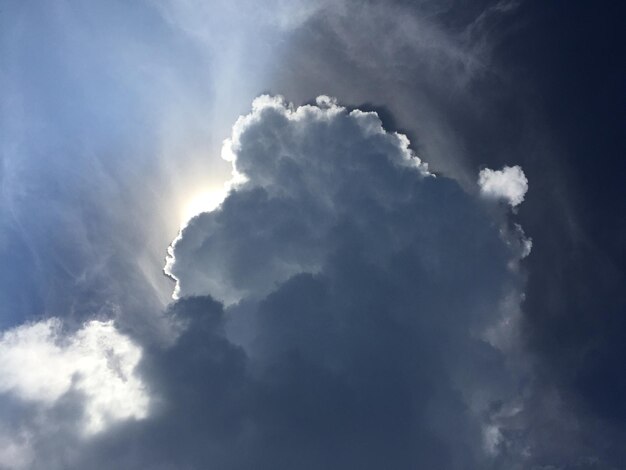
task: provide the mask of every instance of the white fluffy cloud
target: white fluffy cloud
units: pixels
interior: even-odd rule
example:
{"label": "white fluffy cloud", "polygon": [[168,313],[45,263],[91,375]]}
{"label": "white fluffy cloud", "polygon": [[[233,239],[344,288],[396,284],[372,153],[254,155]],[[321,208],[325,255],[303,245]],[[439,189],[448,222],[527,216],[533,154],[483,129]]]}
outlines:
{"label": "white fluffy cloud", "polygon": [[513,207],[517,206],[523,201],[528,188],[528,181],[521,167],[516,165],[511,167],[506,166],[501,170],[494,170],[487,168],[480,171],[478,182],[482,194],[487,198],[500,199],[504,200]]}
{"label": "white fluffy cloud", "polygon": [[84,419],[82,425],[83,431],[88,434],[96,433],[104,429],[111,422],[132,418],[139,419],[147,415],[149,400],[147,391],[135,373],[135,369],[141,357],[141,349],[127,337],[119,333],[112,322],[90,321],[74,334],[67,336],[63,335],[60,320],[52,318],[38,323],[23,325],[4,332],[0,338],[0,392],[12,394],[21,400],[41,403],[48,406],[54,405],[63,395],[72,390],[84,395]]}
{"label": "white fluffy cloud", "polygon": [[[285,102],[283,98],[264,95],[254,99],[251,113],[240,117],[233,127],[232,137],[224,141],[222,157],[233,164],[233,179],[228,189],[242,189],[245,195],[250,188],[259,188],[272,204],[277,200],[290,201],[302,205],[277,209],[275,213],[302,212],[299,222],[290,227],[275,225],[261,230],[261,222],[247,221],[257,227],[246,227],[250,234],[235,233],[243,228],[229,227],[231,216],[218,220],[199,217],[192,219],[169,249],[165,272],[177,282],[173,297],[210,294],[230,305],[249,294],[258,295],[268,293],[279,283],[300,272],[316,272],[330,247],[326,245],[325,238],[337,220],[338,212],[350,209],[351,201],[341,201],[342,193],[350,193],[345,182],[352,181],[352,190],[378,198],[385,204],[396,204],[404,195],[389,186],[386,178],[372,179],[373,165],[408,170],[415,178],[434,177],[410,148],[406,136],[385,131],[376,113],[357,110],[349,111],[327,95],[318,97],[315,105],[295,107]],[[263,273],[246,267],[247,275],[234,265],[254,259],[245,260],[247,250],[255,251],[248,256],[264,258]],[[275,247],[285,232],[290,230],[303,231],[300,238],[291,241],[291,246]],[[238,245],[246,235],[254,245],[241,249]],[[212,232],[211,243],[207,243],[206,234]],[[309,247],[303,251],[299,245],[305,242]],[[264,222],[271,223],[271,215]],[[316,207],[306,207],[309,202]]]}

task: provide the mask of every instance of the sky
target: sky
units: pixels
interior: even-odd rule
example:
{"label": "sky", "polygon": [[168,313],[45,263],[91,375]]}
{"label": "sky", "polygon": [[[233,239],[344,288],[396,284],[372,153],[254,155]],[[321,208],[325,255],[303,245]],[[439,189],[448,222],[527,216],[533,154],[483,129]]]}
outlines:
{"label": "sky", "polygon": [[623,9],[618,2],[499,0],[239,0],[0,1],[0,349],[0,470],[149,469],[161,470],[248,469],[620,470],[626,461],[626,195]]}

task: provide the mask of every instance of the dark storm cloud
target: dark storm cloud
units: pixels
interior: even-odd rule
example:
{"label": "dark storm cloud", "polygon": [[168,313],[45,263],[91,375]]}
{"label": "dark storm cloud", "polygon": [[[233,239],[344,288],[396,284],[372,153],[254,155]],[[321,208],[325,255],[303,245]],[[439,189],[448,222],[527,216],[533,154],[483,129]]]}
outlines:
{"label": "dark storm cloud", "polygon": [[[262,97],[254,102],[252,113],[238,120],[225,152],[232,152],[237,170],[247,178],[232,191],[218,210],[192,218],[173,246],[170,272],[178,278],[180,299],[169,312],[188,326],[171,350],[146,352],[145,376],[164,404],[150,417],[97,444],[88,459],[110,463],[126,468],[340,468],[487,468],[495,461],[501,430],[490,421],[493,407],[517,398],[520,377],[512,375],[507,355],[495,345],[501,335],[513,334],[524,279],[515,267],[524,250],[516,232],[506,230],[506,221],[490,212],[488,204],[465,193],[455,181],[428,173],[409,148],[405,137],[385,132],[376,114],[346,110],[323,96],[316,105],[293,108],[278,98]],[[486,331],[504,319],[509,320],[509,328],[493,333],[491,343]],[[209,294],[229,303],[225,310],[209,297],[185,297],[191,294]],[[125,451],[127,440],[134,440],[133,451]]]}

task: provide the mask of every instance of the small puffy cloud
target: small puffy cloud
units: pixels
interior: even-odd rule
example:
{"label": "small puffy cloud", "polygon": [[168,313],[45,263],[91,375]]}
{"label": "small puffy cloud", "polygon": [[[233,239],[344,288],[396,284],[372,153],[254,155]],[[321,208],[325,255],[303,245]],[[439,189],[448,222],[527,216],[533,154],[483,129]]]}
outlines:
{"label": "small puffy cloud", "polygon": [[91,321],[69,336],[63,335],[60,321],[54,318],[32,324],[22,325],[4,332],[0,338],[0,392],[9,393],[23,401],[38,402],[46,406],[52,406],[63,396],[72,390],[84,395],[84,412],[83,431],[88,434],[100,432],[111,422],[133,418],[137,419],[144,418],[147,414],[149,399],[146,389],[134,371],[142,355],[140,348],[127,337],[119,333],[112,322]]}
{"label": "small puffy cloud", "polygon": [[494,170],[487,168],[480,171],[478,182],[480,189],[482,195],[488,198],[504,200],[513,207],[515,207],[522,203],[525,195],[528,189],[528,181],[521,167],[516,165],[511,167],[506,166],[501,170]]}

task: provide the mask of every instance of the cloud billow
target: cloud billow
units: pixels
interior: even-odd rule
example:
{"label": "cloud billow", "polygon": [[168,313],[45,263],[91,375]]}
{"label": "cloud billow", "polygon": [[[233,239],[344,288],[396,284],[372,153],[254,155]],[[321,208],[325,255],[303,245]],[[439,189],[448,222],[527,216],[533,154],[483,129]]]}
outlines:
{"label": "cloud billow", "polygon": [[[175,362],[183,381],[164,400],[192,413],[195,430],[228,427],[229,433],[211,431],[201,455],[162,455],[163,459],[195,465],[213,464],[223,468],[485,468],[493,463],[503,436],[491,416],[515,396],[520,376],[512,375],[502,346],[513,336],[524,280],[517,263],[526,253],[520,231],[508,230],[481,199],[464,192],[454,180],[431,174],[410,149],[407,137],[385,131],[376,113],[345,109],[323,96],[313,105],[295,107],[278,97],[263,96],[254,101],[252,112],[236,121],[231,138],[225,142],[224,156],[232,161],[237,179],[220,208],[193,218],[172,245],[166,270],[176,281],[178,300],[171,311],[191,324],[175,348],[191,348]],[[183,375],[186,367],[192,367],[199,351],[215,351],[211,364],[223,359],[220,370]],[[206,341],[189,342],[206,314],[212,319]],[[154,361],[153,380],[169,383],[167,360]],[[223,374],[229,375],[230,393],[221,391]],[[163,414],[161,426],[167,428],[174,415]],[[180,396],[186,389],[195,390],[193,398]],[[224,303],[224,311],[210,297]],[[191,398],[197,406],[185,405]]]}

